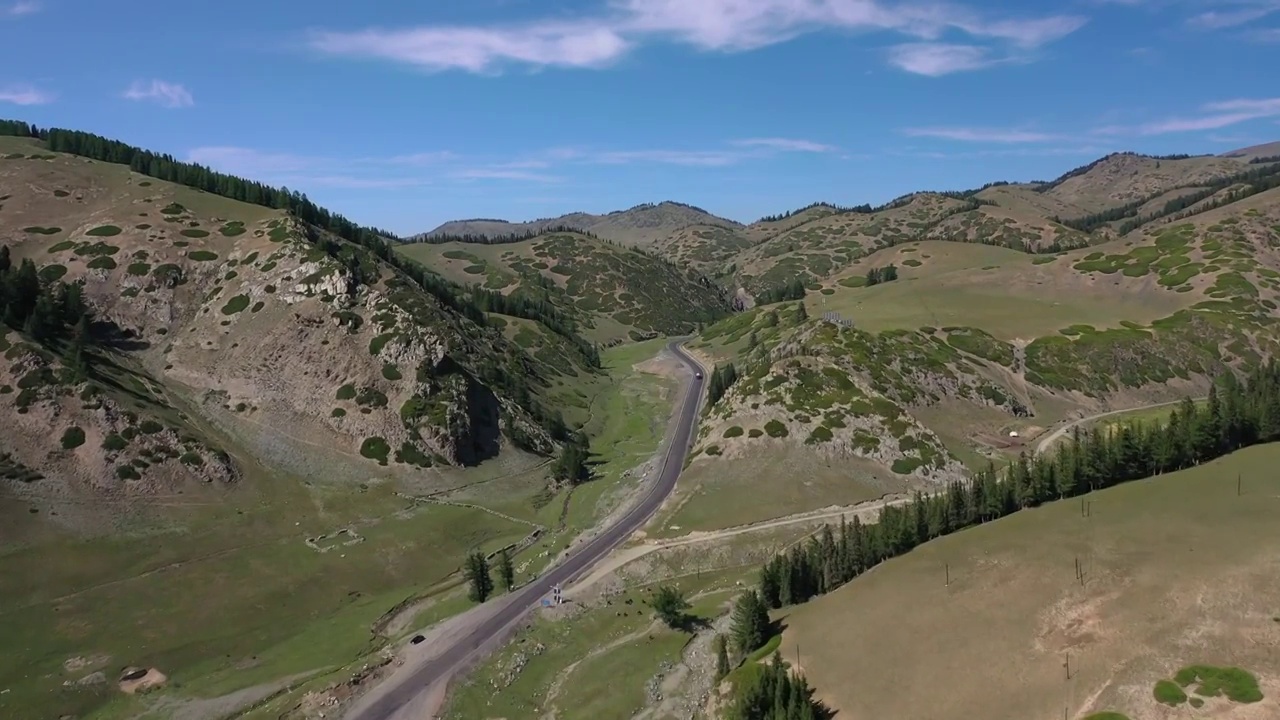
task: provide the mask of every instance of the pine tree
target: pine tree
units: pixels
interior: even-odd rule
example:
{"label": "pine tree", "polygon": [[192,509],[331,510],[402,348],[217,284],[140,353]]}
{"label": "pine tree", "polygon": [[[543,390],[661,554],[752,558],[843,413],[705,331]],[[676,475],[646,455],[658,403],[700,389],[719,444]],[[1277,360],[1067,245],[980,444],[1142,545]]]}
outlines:
{"label": "pine tree", "polygon": [[7,273],[12,266],[9,247],[3,244],[0,248],[0,274]]}
{"label": "pine tree", "polygon": [[744,656],[764,645],[769,636],[770,624],[767,608],[756,590],[749,590],[739,597],[732,612],[731,623],[731,633],[735,651]]}
{"label": "pine tree", "polygon": [[465,575],[470,585],[469,598],[474,602],[484,602],[492,594],[493,586],[488,562],[484,553],[477,551],[468,556],[465,568]]}
{"label": "pine tree", "polygon": [[498,559],[498,571],[500,579],[503,585],[503,589],[509,592],[515,588],[515,571],[509,554],[506,548],[500,551]]}

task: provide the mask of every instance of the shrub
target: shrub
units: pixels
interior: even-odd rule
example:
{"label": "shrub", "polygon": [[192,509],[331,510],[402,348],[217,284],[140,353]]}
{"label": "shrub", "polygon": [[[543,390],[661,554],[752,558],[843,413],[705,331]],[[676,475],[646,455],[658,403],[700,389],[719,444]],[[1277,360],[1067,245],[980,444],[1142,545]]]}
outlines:
{"label": "shrub", "polygon": [[264,301],[258,301],[252,306],[251,311],[252,313],[256,313],[263,309],[264,305]]}
{"label": "shrub", "polygon": [[228,316],[236,314],[246,309],[250,303],[250,299],[248,295],[242,294],[230,298],[226,304],[221,309],[222,314]]}
{"label": "shrub", "polygon": [[136,262],[130,264],[127,268],[128,274],[132,276],[147,276],[151,271],[152,266],[148,263],[144,262]]}
{"label": "shrub", "polygon": [[117,264],[113,258],[104,255],[96,257],[87,264],[88,269],[100,269],[113,270],[117,268]]}
{"label": "shrub", "polygon": [[112,225],[104,225],[93,228],[86,232],[86,235],[98,237],[110,237],[118,235],[122,232],[120,227]]}
{"label": "shrub", "polygon": [[336,399],[341,401],[350,400],[356,397],[356,391],[353,385],[349,383],[343,385],[337,390]]}
{"label": "shrub", "polygon": [[744,432],[743,428],[739,426],[732,426],[724,431],[722,435],[723,438],[732,438],[742,436]]}
{"label": "shrub", "polygon": [[140,480],[141,476],[137,470],[132,465],[120,465],[115,467],[115,475],[121,480]]}
{"label": "shrub", "polygon": [[201,262],[210,261],[214,261],[218,259],[218,255],[210,251],[202,250],[188,252],[187,257],[192,260]]}
{"label": "shrub", "polygon": [[75,449],[83,445],[85,441],[85,436],[84,432],[81,428],[73,426],[65,430],[62,436],[61,441],[62,447],[67,450]]}
{"label": "shrub", "polygon": [[209,236],[209,232],[201,229],[187,228],[189,229],[184,229],[179,233],[183,236],[193,238],[203,238]]}
{"label": "shrub", "polygon": [[385,346],[389,342],[395,337],[395,333],[384,333],[373,338],[370,342],[369,347],[369,351],[371,355],[378,355]]}
{"label": "shrub", "polygon": [[789,432],[786,426],[776,419],[775,420],[771,420],[764,426],[764,430],[771,438],[780,438],[788,436]]}
{"label": "shrub", "polygon": [[331,417],[338,418],[344,417],[348,413],[345,409],[340,407],[336,407],[331,412]]}
{"label": "shrub", "polygon": [[706,448],[705,453],[709,456],[720,456],[722,452],[721,448],[717,445],[711,445]]}
{"label": "shrub", "polygon": [[149,435],[158,433],[163,430],[163,425],[155,420],[151,419],[147,419],[140,424],[139,429],[143,434],[147,434]]}
{"label": "shrub", "polygon": [[58,227],[53,227],[31,226],[23,229],[24,232],[31,234],[52,235],[60,233],[62,229]]}
{"label": "shrub", "polygon": [[176,202],[172,202],[160,210],[161,214],[166,215],[180,215],[187,209],[182,205]]}
{"label": "shrub", "polygon": [[228,237],[232,237],[240,235],[246,231],[242,221],[232,221],[223,225],[220,230],[221,234]]}
{"label": "shrub", "polygon": [[199,454],[191,451],[187,451],[182,454],[179,459],[179,462],[185,465],[197,467],[205,464],[203,457]]}
{"label": "shrub", "polygon": [[65,266],[58,264],[50,264],[42,267],[38,273],[39,277],[42,281],[51,283],[61,279],[66,274],[67,270]]}
{"label": "shrub", "polygon": [[105,438],[102,444],[102,448],[109,451],[121,451],[127,447],[128,442],[125,438],[118,434],[112,433]]}
{"label": "shrub", "polygon": [[382,374],[385,379],[390,380],[398,380],[402,379],[402,376],[396,365],[391,363],[385,363],[382,369]]}
{"label": "shrub", "polygon": [[362,444],[360,450],[360,454],[365,458],[377,460],[380,465],[387,465],[388,457],[391,449],[386,440],[380,437],[374,437],[366,438]]}

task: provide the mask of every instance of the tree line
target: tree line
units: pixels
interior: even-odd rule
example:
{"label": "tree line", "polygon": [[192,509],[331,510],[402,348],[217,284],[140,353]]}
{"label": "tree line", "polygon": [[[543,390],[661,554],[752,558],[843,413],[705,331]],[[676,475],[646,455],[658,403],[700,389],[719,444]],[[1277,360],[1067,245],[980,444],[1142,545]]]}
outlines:
{"label": "tree line", "polygon": [[[1051,220],[1082,232],[1091,232],[1112,222],[1133,218],[1118,228],[1120,233],[1126,233],[1143,224],[1190,207],[1224,189],[1237,184],[1246,184],[1250,186],[1233,192],[1225,199],[1179,216],[1187,217],[1280,185],[1280,164],[1255,168],[1191,185],[1186,185],[1160,191],[1126,204],[1078,218],[1064,219],[1054,216]],[[1173,190],[1193,188],[1197,188],[1194,192],[1168,201],[1158,210],[1145,216],[1138,217],[1139,209],[1153,200]]]}
{"label": "tree line", "polygon": [[[459,234],[423,234],[404,239],[403,243],[444,244],[452,242],[468,244],[493,245],[518,243],[534,239],[543,235],[559,233],[573,233],[599,240],[598,236],[583,229],[565,224],[558,224],[539,228],[496,235],[488,235],[471,233]],[[485,220],[461,221],[463,222],[485,222]],[[507,222],[500,220],[489,220],[486,222]]]}
{"label": "tree line", "polygon": [[738,379],[737,371],[733,362],[728,362],[722,365],[716,365],[708,381],[708,408],[714,407],[728,390]]}
{"label": "tree line", "polygon": [[854,206],[842,206],[822,201],[812,203],[803,207],[781,213],[764,216],[755,222],[760,223],[778,222],[815,208],[825,207],[833,209],[837,214],[854,213],[867,214],[873,212],[872,206],[866,203]]}
{"label": "tree line", "polygon": [[1258,157],[1254,158],[1249,161],[1250,164],[1259,164],[1276,162],[1280,162],[1280,155],[1274,155],[1272,156]]}
{"label": "tree line", "polygon": [[6,325],[25,334],[31,340],[46,346],[57,344],[62,345],[64,364],[81,380],[87,375],[88,359],[85,351],[90,339],[91,313],[83,295],[83,287],[78,283],[64,283],[60,281],[42,282],[35,265],[29,258],[14,266],[8,245],[0,245],[0,317]]}
{"label": "tree line", "polygon": [[[39,138],[48,150],[131,167],[134,172],[244,202],[283,211],[321,232],[308,228],[308,241],[350,267],[366,268],[358,277],[371,278],[367,265],[361,265],[362,254],[344,250],[342,244],[324,236],[324,232],[363,248],[413,281],[417,286],[463,316],[480,325],[486,325],[485,309],[536,321],[569,340],[572,346],[582,351],[587,365],[599,368],[599,359],[593,344],[573,332],[560,316],[541,315],[546,306],[514,300],[509,303],[480,288],[461,286],[394,252],[393,243],[399,239],[390,231],[359,225],[314,203],[302,193],[218,172],[197,164],[178,161],[170,155],[156,153],[90,133],[56,128],[41,129],[22,121],[0,120],[0,135]],[[559,413],[545,409],[534,399],[524,380],[503,369],[489,368],[481,373],[485,380],[509,392],[557,440],[564,439],[565,427],[555,421]]]}
{"label": "tree line", "polygon": [[794,300],[799,300],[804,298],[806,294],[805,284],[803,278],[798,277],[783,285],[767,288],[756,296],[756,304],[762,305]]}
{"label": "tree line", "polygon": [[896,280],[898,277],[897,267],[892,263],[883,267],[874,267],[869,269],[866,274],[866,285],[871,286]]}
{"label": "tree line", "polygon": [[835,527],[829,524],[807,542],[773,557],[762,567],[759,582],[760,597],[771,609],[802,602],[841,586],[881,562],[900,555],[929,540],[1054,500],[1076,496],[1128,481],[1193,467],[1247,446],[1280,440],[1280,368],[1274,359],[1250,372],[1243,381],[1227,373],[1211,389],[1203,408],[1186,399],[1172,410],[1164,423],[1131,422],[1106,433],[1096,427],[1087,432],[1076,429],[1062,448],[1053,454],[1023,455],[999,472],[990,466],[966,480],[949,483],[944,490],[932,495],[917,494],[909,503],[881,508],[877,524],[862,524],[858,518]]}

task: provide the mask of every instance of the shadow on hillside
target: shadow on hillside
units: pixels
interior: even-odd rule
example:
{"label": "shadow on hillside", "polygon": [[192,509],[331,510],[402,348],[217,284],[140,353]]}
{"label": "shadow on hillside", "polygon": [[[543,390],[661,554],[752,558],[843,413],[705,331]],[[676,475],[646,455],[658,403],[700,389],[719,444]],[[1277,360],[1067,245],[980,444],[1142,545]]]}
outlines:
{"label": "shadow on hillside", "polygon": [[459,460],[465,466],[473,466],[499,455],[501,439],[500,416],[500,406],[497,396],[486,386],[480,382],[469,382],[467,404],[470,429],[470,442],[459,449]]}
{"label": "shadow on hillside", "polygon": [[151,343],[140,338],[136,332],[130,329],[125,329],[111,321],[98,320],[93,322],[90,328],[90,332],[95,343],[106,348],[118,351],[139,351],[151,348]]}

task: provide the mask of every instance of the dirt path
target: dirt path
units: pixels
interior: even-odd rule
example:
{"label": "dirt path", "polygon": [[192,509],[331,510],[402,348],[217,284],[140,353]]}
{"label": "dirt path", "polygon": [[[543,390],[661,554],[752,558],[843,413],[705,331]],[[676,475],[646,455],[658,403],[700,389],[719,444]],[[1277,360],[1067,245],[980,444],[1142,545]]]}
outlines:
{"label": "dirt path", "polygon": [[567,594],[579,594],[604,578],[627,564],[656,551],[680,546],[721,541],[732,537],[800,524],[814,524],[853,514],[861,515],[875,512],[884,507],[897,505],[909,502],[912,496],[908,494],[897,494],[851,506],[828,508],[715,531],[697,531],[676,538],[650,541],[617,550],[595,567],[591,573],[566,590]]}
{"label": "dirt path", "polygon": [[[1115,410],[1088,416],[1075,420],[1057,429],[1038,443],[1036,447],[1036,454],[1043,453],[1073,428],[1087,422],[1111,416],[1179,404],[1183,400],[1177,400],[1157,403],[1119,410]],[[1197,402],[1205,398],[1195,398],[1192,402]]]}

